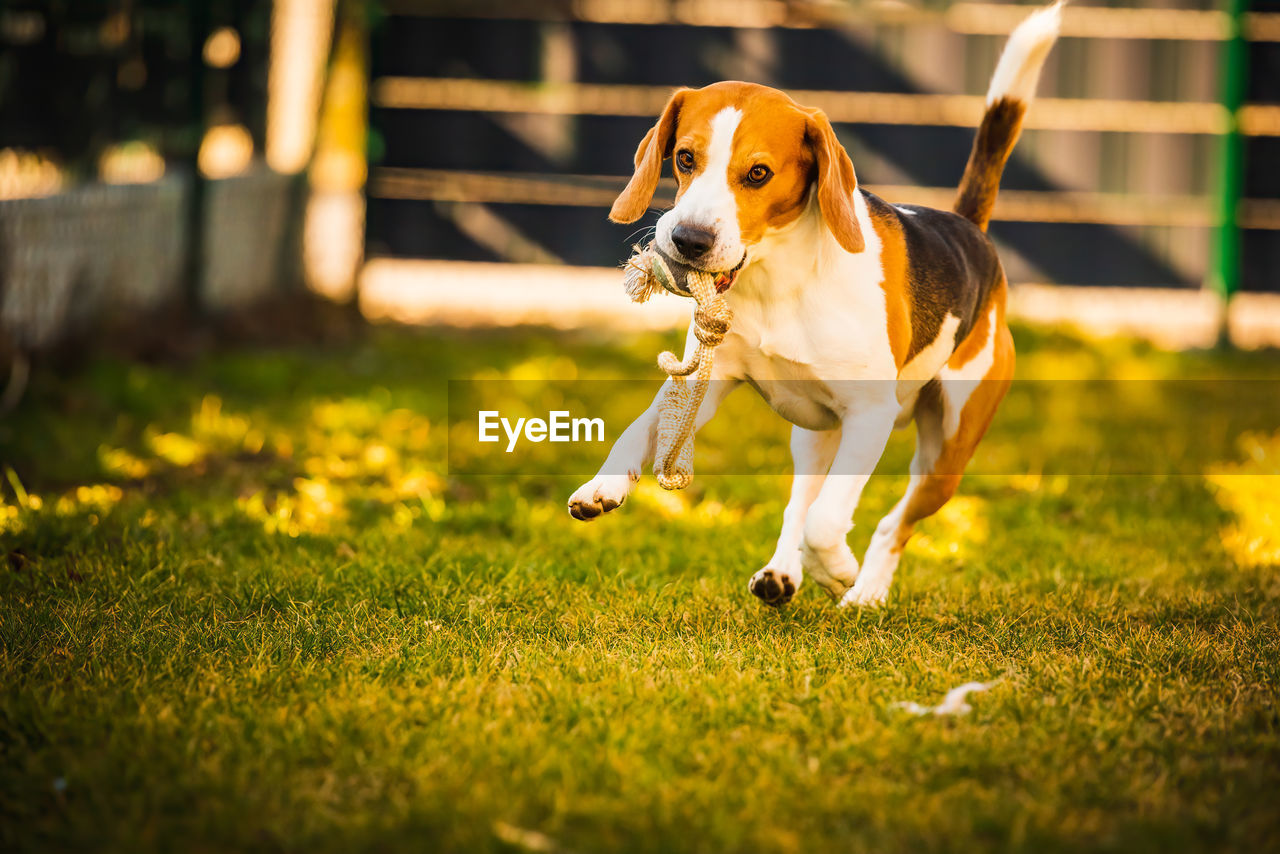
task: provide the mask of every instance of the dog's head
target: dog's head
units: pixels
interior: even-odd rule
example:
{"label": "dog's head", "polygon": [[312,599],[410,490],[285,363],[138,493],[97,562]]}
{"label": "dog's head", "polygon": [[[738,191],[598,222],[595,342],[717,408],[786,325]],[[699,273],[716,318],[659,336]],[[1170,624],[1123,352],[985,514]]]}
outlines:
{"label": "dog's head", "polygon": [[750,251],[770,230],[783,227],[800,217],[813,187],[826,226],[845,251],[861,252],[865,244],[854,213],[853,197],[857,184],[851,160],[837,139],[828,119],[820,110],[803,108],[775,89],[748,83],[722,82],[697,90],[681,89],[672,96],[654,127],[646,135],[636,151],[634,175],[611,209],[610,218],[619,223],[632,223],[646,212],[658,183],[663,160],[671,156],[678,187],[675,206],[658,220],[656,240],[661,251],[694,267],[713,272],[737,271],[746,261]]}

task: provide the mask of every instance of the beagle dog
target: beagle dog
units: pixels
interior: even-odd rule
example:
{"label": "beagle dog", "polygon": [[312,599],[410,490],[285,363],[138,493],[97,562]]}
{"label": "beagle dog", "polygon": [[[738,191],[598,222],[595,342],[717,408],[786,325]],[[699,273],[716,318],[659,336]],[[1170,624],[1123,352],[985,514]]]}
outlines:
{"label": "beagle dog", "polygon": [[[721,273],[735,320],[715,357],[712,385],[697,415],[696,426],[706,424],[728,392],[744,382],[754,387],[777,413],[793,424],[790,446],[796,469],[775,552],[749,582],[749,591],[770,606],[787,603],[808,577],[844,606],[882,604],[913,528],[948,502],[1014,375],[1014,346],[1005,320],[1007,281],[987,230],[1000,179],[1060,23],[1060,3],[1037,11],[1015,29],[1001,55],[987,95],[985,112],[951,212],[889,203],[859,188],[852,162],[822,111],[800,106],[779,90],[733,81],[676,91],[636,151],[634,175],[611,209],[610,219],[629,224],[645,214],[656,188],[664,159],[671,157],[679,187],[675,205],[656,223],[656,245],[670,257],[704,271]],[[599,473],[572,494],[568,509],[575,518],[589,521],[620,506],[655,455],[656,401],[616,441]],[[915,420],[917,435],[907,491],[875,531],[860,567],[846,540],[858,500],[894,429]]]}

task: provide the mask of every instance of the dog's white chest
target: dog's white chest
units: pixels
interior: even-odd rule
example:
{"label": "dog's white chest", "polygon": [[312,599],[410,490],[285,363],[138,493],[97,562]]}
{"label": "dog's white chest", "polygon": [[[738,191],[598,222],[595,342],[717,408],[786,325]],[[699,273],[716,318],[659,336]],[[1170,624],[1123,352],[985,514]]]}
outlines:
{"label": "dog's white chest", "polygon": [[880,243],[861,194],[855,194],[855,208],[866,243],[865,251],[851,255],[838,247],[822,224],[816,204],[791,230],[773,237],[757,248],[758,263],[745,269],[727,296],[734,313],[731,331],[722,348],[738,376],[752,384],[780,415],[799,426],[815,430],[834,429],[848,412],[892,397],[897,370],[889,341]]}
{"label": "dog's white chest", "polygon": [[[785,307],[745,301],[736,308],[733,329],[722,348],[735,365],[737,374],[751,384],[780,416],[806,429],[825,430],[838,426],[845,412],[891,389],[894,380],[894,367],[884,327],[878,325],[874,309],[861,313],[847,303],[833,306],[814,305],[812,300],[802,300]],[[870,313],[870,324],[863,318]]]}

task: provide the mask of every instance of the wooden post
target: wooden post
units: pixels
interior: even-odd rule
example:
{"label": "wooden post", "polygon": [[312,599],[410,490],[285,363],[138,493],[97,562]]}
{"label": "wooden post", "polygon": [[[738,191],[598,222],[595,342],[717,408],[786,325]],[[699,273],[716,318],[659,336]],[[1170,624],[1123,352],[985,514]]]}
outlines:
{"label": "wooden post", "polygon": [[194,314],[200,314],[204,304],[205,232],[206,184],[199,167],[199,153],[207,129],[205,100],[206,78],[203,47],[209,33],[209,3],[197,2],[188,5],[188,54],[189,118],[193,138],[189,153],[190,185],[187,198],[186,223],[187,236],[184,290],[187,308]]}

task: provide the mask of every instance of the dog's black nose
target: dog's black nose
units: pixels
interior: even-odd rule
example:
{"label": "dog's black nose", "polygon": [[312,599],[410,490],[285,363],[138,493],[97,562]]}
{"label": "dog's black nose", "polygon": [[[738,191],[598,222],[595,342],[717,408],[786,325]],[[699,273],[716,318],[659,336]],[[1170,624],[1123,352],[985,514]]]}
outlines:
{"label": "dog's black nose", "polygon": [[679,252],[688,260],[695,260],[706,254],[711,248],[715,241],[715,234],[707,229],[678,224],[672,231],[671,240]]}

